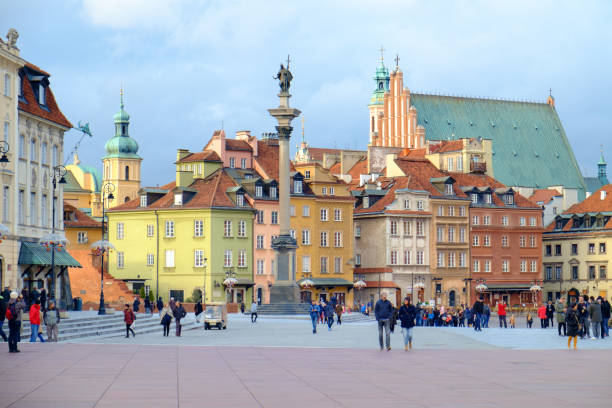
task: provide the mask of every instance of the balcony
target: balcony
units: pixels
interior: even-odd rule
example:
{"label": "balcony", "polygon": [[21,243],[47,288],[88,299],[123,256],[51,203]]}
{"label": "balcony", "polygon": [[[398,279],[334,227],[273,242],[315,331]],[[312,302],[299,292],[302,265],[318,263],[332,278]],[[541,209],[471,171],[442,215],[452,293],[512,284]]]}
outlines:
{"label": "balcony", "polygon": [[474,173],[486,173],[486,162],[479,162],[471,161],[470,164],[470,171]]}

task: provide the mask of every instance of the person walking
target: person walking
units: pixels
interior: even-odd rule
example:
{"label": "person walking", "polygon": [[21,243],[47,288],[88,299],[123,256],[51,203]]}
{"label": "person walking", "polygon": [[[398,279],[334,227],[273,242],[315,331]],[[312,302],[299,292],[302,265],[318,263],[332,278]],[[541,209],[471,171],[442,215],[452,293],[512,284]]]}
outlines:
{"label": "person walking", "polygon": [[594,297],[592,295],[590,298],[590,303],[588,307],[588,314],[591,321],[591,328],[592,334],[591,339],[596,340],[600,335],[601,322],[602,322],[601,304],[595,301]]}
{"label": "person walking", "polygon": [[383,344],[383,328],[385,332],[385,342],[387,351],[391,351],[390,340],[390,320],[392,316],[393,310],[393,306],[387,298],[387,294],[383,292],[380,299],[376,302],[374,309],[376,319],[378,323],[378,329],[380,349],[381,351],[384,349]]}
{"label": "person walking", "polygon": [[501,302],[497,303],[499,322],[499,327],[502,328],[502,323],[504,328],[507,328],[506,315],[506,304],[504,300],[502,298]]}
{"label": "person walking", "polygon": [[417,304],[415,308],[416,320],[416,326],[421,326],[422,324],[422,309],[419,301]]}
{"label": "person walking", "polygon": [[390,332],[393,333],[394,333],[395,325],[396,327],[398,316],[398,308],[394,307],[393,306],[392,316],[391,314],[390,323]]}
{"label": "person walking", "polygon": [[46,311],[47,307],[47,292],[45,288],[43,287],[41,290],[40,295],[41,305],[41,309],[43,312]]}
{"label": "person walking", "polygon": [[555,308],[551,300],[548,300],[546,308],[547,324],[547,328],[549,324],[552,330],[553,327],[554,329],[554,316]]}
{"label": "person walking", "polygon": [[43,313],[43,320],[46,326],[47,332],[47,341],[52,342],[58,342],[58,337],[60,318],[59,310],[55,307],[55,303],[53,301],[49,301],[48,309]]}
{"label": "person walking", "polygon": [[579,296],[579,301],[577,307],[578,315],[580,323],[580,332],[579,334],[582,340],[586,337],[590,337],[589,322],[588,304],[585,300],[583,296]]}
{"label": "person walking", "polygon": [[251,313],[251,322],[255,324],[258,316],[257,310],[258,312],[258,305],[256,301],[253,301],[251,305],[250,311]]}
{"label": "person walking", "polygon": [[203,310],[203,306],[200,300],[199,300],[195,303],[194,307],[194,311],[195,317],[197,322],[200,322]]}
{"label": "person walking", "polygon": [[164,305],[161,297],[158,297],[158,299],[156,303],[156,308],[157,306],[158,313],[160,316],[161,317],[162,310],[164,307]]}
{"label": "person walking", "polygon": [[611,315],[611,306],[607,299],[603,298],[601,301],[602,319],[602,333],[605,334],[601,337],[609,337],[609,325],[608,323],[610,319]]}
{"label": "person walking", "polygon": [[133,336],[135,338],[135,334],[132,326],[134,323],[136,318],[134,312],[130,309],[130,305],[129,304],[125,304],[124,313],[124,320],[126,327],[126,338],[129,338],[129,333],[131,332]]}
{"label": "person walking", "polygon": [[160,311],[160,323],[163,327],[163,336],[167,337],[168,335],[169,337],[170,326],[173,316],[172,311],[169,306],[170,305],[166,305],[166,306],[161,308]]}
{"label": "person walking", "polygon": [[5,343],[9,340],[3,329],[3,325],[6,317],[7,303],[4,298],[4,296],[0,295],[0,335]]}
{"label": "person walking", "polygon": [[181,302],[177,301],[175,304],[175,308],[173,312],[174,320],[175,318],[176,329],[175,333],[177,337],[181,337],[181,330],[182,326],[181,323],[181,319],[185,317],[186,316],[186,312]]}
{"label": "person walking", "polygon": [[567,310],[566,315],[566,319],[568,342],[568,350],[570,349],[570,345],[573,338],[574,350],[578,349],[577,348],[577,338],[579,333],[580,319],[578,313],[578,305],[573,302]]}
{"label": "person walking", "polygon": [[40,316],[41,312],[40,299],[36,299],[31,307],[29,312],[30,324],[31,335],[30,336],[30,342],[36,342],[38,337],[44,344],[45,341],[41,333],[39,333],[39,329],[41,322]]}
{"label": "person walking", "polygon": [[411,304],[409,296],[404,299],[404,304],[400,307],[399,312],[399,317],[401,324],[401,330],[403,335],[404,341],[404,346],[405,352],[412,348],[412,332],[415,325],[416,311],[415,307]]}
{"label": "person walking", "polygon": [[483,318],[482,327],[485,328],[489,328],[488,324],[489,324],[490,317],[491,313],[490,307],[488,304],[484,304],[483,309]]}
{"label": "person walking", "polygon": [[555,310],[556,318],[558,325],[558,334],[560,337],[563,328],[563,336],[566,336],[566,330],[567,328],[565,316],[565,297],[557,300],[554,306]]}
{"label": "person walking", "polygon": [[137,313],[139,312],[140,300],[138,296],[137,295],[134,299],[133,304],[133,313]]}
{"label": "person walking", "polygon": [[473,317],[473,326],[475,331],[482,331],[481,325],[483,310],[484,312],[484,302],[482,296],[481,297],[480,295],[474,304],[472,309]]}
{"label": "person walking", "polygon": [[14,353],[20,352],[17,345],[20,340],[20,332],[22,320],[22,313],[26,306],[24,302],[19,299],[19,295],[13,291],[10,295],[10,299],[7,308],[8,309],[7,316],[9,328],[9,335],[8,340],[9,352]]}
{"label": "person walking", "polygon": [[318,321],[320,313],[320,309],[318,304],[313,300],[310,307],[309,312],[312,323],[313,329],[313,334],[316,334],[316,328]]}
{"label": "person walking", "polygon": [[151,314],[152,312],[152,307],[151,302],[148,296],[146,298],[145,296],[144,303],[145,313],[147,314]]}
{"label": "person walking", "polygon": [[334,307],[333,303],[329,302],[330,303],[324,304],[324,308],[325,320],[328,326],[328,330],[331,331],[331,328],[334,322]]}
{"label": "person walking", "polygon": [[342,321],[341,322],[341,317],[343,313],[343,309],[342,305],[338,304],[337,304],[335,308],[335,312],[337,317],[337,324],[340,325],[341,325]]}
{"label": "person walking", "polygon": [[527,327],[530,328],[532,328],[533,321],[533,317],[531,313],[532,312],[528,312],[526,318]]}
{"label": "person walking", "polygon": [[538,317],[540,318],[541,328],[543,329],[547,327],[547,322],[548,322],[546,309],[546,305],[544,304],[542,304],[538,309]]}

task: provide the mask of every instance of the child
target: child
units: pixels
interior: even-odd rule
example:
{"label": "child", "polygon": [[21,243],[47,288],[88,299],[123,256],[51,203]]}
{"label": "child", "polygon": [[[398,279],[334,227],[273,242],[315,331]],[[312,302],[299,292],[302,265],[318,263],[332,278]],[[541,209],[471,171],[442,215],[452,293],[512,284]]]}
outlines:
{"label": "child", "polygon": [[515,317],[513,313],[510,317],[510,328],[515,328]]}
{"label": "child", "polygon": [[533,318],[530,312],[529,314],[528,312],[527,317],[527,324],[528,328],[532,328],[533,320]]}

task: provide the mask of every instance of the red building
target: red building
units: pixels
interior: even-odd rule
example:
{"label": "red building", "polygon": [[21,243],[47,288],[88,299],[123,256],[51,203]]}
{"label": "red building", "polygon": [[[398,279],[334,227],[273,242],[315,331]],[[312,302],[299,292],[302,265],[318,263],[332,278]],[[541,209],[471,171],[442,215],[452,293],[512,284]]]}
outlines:
{"label": "red building", "polygon": [[537,301],[537,294],[530,292],[530,287],[541,278],[542,253],[541,246],[543,229],[541,208],[518,193],[485,174],[448,173],[456,180],[462,191],[470,197],[470,255],[472,300],[479,293],[476,288],[480,282],[486,287],[483,292],[485,303],[494,304],[502,299],[510,305],[528,304]]}

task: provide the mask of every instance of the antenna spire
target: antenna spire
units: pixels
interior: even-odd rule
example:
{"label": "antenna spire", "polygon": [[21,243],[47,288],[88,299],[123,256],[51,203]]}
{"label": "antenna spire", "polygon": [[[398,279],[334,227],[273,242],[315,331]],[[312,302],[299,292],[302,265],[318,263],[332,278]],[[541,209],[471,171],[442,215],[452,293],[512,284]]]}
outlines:
{"label": "antenna spire", "polygon": [[304,116],[302,116],[301,121],[301,125],[302,131],[301,129],[302,137],[302,142],[305,142],[305,134],[304,130],[305,124],[305,120]]}
{"label": "antenna spire", "polygon": [[381,59],[381,66],[384,62],[384,52],[385,50],[383,46],[381,44],[381,48],[379,49],[381,56],[380,61]]}

